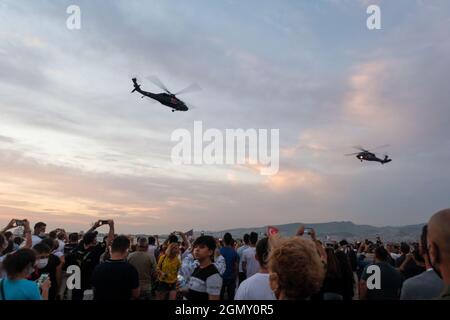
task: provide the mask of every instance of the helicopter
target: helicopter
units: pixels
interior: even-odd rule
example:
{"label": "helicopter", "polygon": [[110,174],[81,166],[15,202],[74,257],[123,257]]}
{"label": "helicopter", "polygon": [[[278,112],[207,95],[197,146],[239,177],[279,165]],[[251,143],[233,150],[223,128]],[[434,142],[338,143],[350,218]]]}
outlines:
{"label": "helicopter", "polygon": [[[366,161],[374,161],[379,162],[384,165],[385,163],[389,163],[393,160],[388,157],[388,155],[385,155],[383,159],[378,158],[374,153],[370,151],[359,146],[355,146],[354,148],[360,150],[360,152],[353,153],[344,155],[347,156],[351,156],[356,155],[356,158],[360,160],[361,162],[365,160]],[[371,150],[373,150],[381,148],[388,146],[389,145],[383,145],[385,146],[380,146]]]}
{"label": "helicopter", "polygon": [[188,111],[189,107],[181,100],[175,97],[180,94],[199,90],[201,89],[197,84],[193,84],[180,91],[176,93],[171,93],[163,83],[156,77],[146,77],[151,81],[160,88],[166,92],[164,93],[154,93],[142,90],[140,84],[138,84],[136,76],[132,78],[134,89],[130,92],[132,93],[136,91],[143,96],[140,98],[148,97],[155,100],[168,107],[172,108],[172,112],[179,111]]}

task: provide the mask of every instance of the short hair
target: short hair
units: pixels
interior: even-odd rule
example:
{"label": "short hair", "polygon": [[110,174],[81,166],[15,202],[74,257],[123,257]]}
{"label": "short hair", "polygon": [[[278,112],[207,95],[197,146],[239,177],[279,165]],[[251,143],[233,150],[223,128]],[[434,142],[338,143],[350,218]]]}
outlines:
{"label": "short hair", "polygon": [[4,260],[2,265],[7,274],[9,278],[11,278],[23,272],[25,268],[29,266],[33,267],[36,260],[36,255],[34,251],[30,249],[26,248],[22,248],[13,253],[7,255]]}
{"label": "short hair", "polygon": [[14,243],[20,246],[22,243],[23,242],[23,238],[19,236],[16,236],[13,241],[14,241]]}
{"label": "short hair", "polygon": [[400,246],[400,249],[403,254],[407,254],[410,253],[410,247],[407,243],[403,242],[402,242]]}
{"label": "short hair", "polygon": [[55,239],[57,238],[57,232],[53,230],[54,231],[51,231],[48,235],[50,238]]}
{"label": "short hair", "polygon": [[78,233],[70,233],[69,236],[69,241],[72,242],[78,242],[79,238],[79,237]]}
{"label": "short hair", "polygon": [[261,239],[257,242],[256,249],[256,255],[258,259],[260,265],[262,266],[266,265],[268,261],[269,247],[269,242],[267,237],[266,237],[262,239]]}
{"label": "short hair", "polygon": [[[375,256],[378,260],[383,261],[387,261],[389,254],[387,250],[383,247],[382,246],[378,246],[375,250]],[[409,246],[408,247],[409,249]]]}
{"label": "short hair", "polygon": [[155,237],[151,236],[150,237],[149,235],[148,240],[149,245],[154,245],[156,241]]}
{"label": "short hair", "polygon": [[142,237],[138,239],[138,246],[141,247],[147,247],[148,245],[148,239],[144,237]]}
{"label": "short hair", "polygon": [[57,239],[50,238],[46,238],[41,241],[41,243],[46,244],[51,250],[52,251],[59,247],[59,243],[55,240]]}
{"label": "short hair", "polygon": [[113,252],[124,253],[130,246],[130,241],[127,236],[123,235],[120,235],[113,240],[111,247],[111,251]]}
{"label": "short hair", "polygon": [[216,243],[215,239],[212,236],[206,235],[198,237],[195,241],[194,240],[193,247],[195,247],[200,245],[204,245],[210,250],[211,250],[215,251],[216,247]]}
{"label": "short hair", "polygon": [[227,233],[224,234],[223,240],[226,246],[227,245],[231,245],[233,240],[232,236],[231,234],[227,232]]}
{"label": "short hair", "polygon": [[46,227],[46,224],[43,222],[38,222],[34,225],[34,229],[37,229],[42,227]]}
{"label": "short hair", "polygon": [[250,238],[249,234],[244,234],[243,238],[244,244],[248,244],[250,240]]}
{"label": "short hair", "polygon": [[325,274],[325,270],[324,265],[320,259],[314,243],[310,240],[302,237],[292,237],[294,238],[281,239],[274,243],[270,251],[268,264],[270,272],[277,274],[279,290],[283,291],[288,299],[295,299],[300,300],[305,299],[318,292],[322,286]]}
{"label": "short hair", "polygon": [[255,232],[251,232],[250,235],[250,242],[253,246],[254,245],[257,243],[258,239],[258,234]]}
{"label": "short hair", "polygon": [[38,254],[49,254],[51,252],[52,248],[50,248],[47,244],[42,241],[41,242],[33,246],[33,250]]}
{"label": "short hair", "polygon": [[89,232],[85,234],[84,233],[83,240],[82,240],[84,245],[88,245],[91,244],[96,240],[97,236],[98,233],[95,231],[91,232]]}
{"label": "short hair", "polygon": [[176,243],[178,242],[178,238],[175,234],[171,234],[168,238],[169,245],[171,243]]}

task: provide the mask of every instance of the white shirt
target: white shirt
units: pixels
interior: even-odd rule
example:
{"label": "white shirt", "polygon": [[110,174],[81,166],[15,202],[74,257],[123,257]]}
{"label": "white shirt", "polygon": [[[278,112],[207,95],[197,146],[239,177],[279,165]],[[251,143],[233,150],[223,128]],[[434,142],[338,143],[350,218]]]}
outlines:
{"label": "white shirt", "polygon": [[149,245],[148,248],[147,252],[151,255],[155,257],[155,253],[156,247],[155,245]]}
{"label": "white shirt", "polygon": [[242,261],[247,263],[246,264],[246,270],[247,270],[246,274],[247,278],[248,278],[255,274],[259,271],[260,266],[258,262],[255,257],[256,251],[255,247],[250,247],[244,250],[242,255],[243,257]]}
{"label": "white shirt", "polygon": [[38,236],[36,235],[32,235],[32,247],[35,247],[33,246],[41,242],[43,240]]}
{"label": "white shirt", "polygon": [[243,251],[249,247],[248,245],[245,245],[241,246],[241,247],[237,249],[237,253],[239,257],[239,272],[243,272],[242,266],[242,262],[243,254],[242,256]]}
{"label": "white shirt", "polygon": [[269,273],[257,273],[252,276],[241,283],[237,291],[235,296],[235,300],[277,300],[273,292],[270,287],[269,278]]}

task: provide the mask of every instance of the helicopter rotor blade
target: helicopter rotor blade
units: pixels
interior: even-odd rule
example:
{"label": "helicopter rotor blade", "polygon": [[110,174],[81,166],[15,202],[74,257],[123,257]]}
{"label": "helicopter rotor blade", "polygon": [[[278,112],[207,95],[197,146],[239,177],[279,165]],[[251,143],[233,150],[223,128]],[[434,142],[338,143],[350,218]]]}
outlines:
{"label": "helicopter rotor blade", "polygon": [[147,76],[146,79],[147,79],[163,90],[167,92],[165,93],[172,94],[163,83],[158,77],[154,76]]}
{"label": "helicopter rotor blade", "polygon": [[192,83],[192,84],[181,90],[175,93],[175,95],[185,94],[186,93],[198,91],[202,90],[202,88],[196,83]]}
{"label": "helicopter rotor blade", "polygon": [[355,152],[357,153],[345,154],[345,156],[351,156],[359,154],[359,152]]}
{"label": "helicopter rotor blade", "polygon": [[360,146],[353,146],[353,148],[357,149],[363,152],[369,151]]}

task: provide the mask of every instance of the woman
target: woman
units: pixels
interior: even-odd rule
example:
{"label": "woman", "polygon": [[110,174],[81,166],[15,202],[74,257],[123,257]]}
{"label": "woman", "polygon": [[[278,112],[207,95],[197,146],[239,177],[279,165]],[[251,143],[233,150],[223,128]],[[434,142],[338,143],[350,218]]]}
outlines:
{"label": "woman", "polygon": [[40,287],[42,294],[40,292],[38,284],[33,281],[27,280],[27,277],[34,272],[34,267],[36,260],[36,256],[33,250],[29,249],[20,249],[14,253],[7,255],[3,262],[3,268],[8,276],[0,280],[0,300],[47,300],[51,283],[49,279],[45,280]]}
{"label": "woman", "polygon": [[270,242],[272,246],[269,257],[269,279],[271,288],[278,300],[304,300],[309,298],[320,290],[325,274],[325,266],[320,257],[315,244],[310,240],[299,237],[281,239]]}
{"label": "woman", "polygon": [[178,256],[179,254],[179,247],[178,243],[170,243],[164,255],[160,256],[157,267],[158,279],[159,282],[156,291],[156,296],[158,300],[176,300],[177,289],[176,286],[177,282],[178,272],[181,267],[181,262]]}
{"label": "woman", "polygon": [[343,300],[344,292],[344,287],[343,274],[341,268],[340,263],[337,257],[333,248],[326,248],[327,262],[327,267],[324,281],[321,289],[317,297],[321,300]]}

